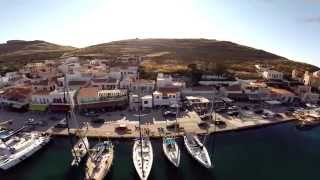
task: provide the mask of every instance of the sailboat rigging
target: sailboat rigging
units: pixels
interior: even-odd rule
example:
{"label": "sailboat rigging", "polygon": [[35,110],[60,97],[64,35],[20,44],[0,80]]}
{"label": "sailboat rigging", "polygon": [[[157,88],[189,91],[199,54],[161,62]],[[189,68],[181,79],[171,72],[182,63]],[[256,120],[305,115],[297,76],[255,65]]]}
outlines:
{"label": "sailboat rigging", "polygon": [[66,75],[64,76],[65,90],[65,94],[63,95],[67,95],[68,101],[67,101],[65,96],[64,99],[65,97],[65,102],[69,102],[70,106],[69,107],[69,113],[70,114],[66,113],[66,118],[68,130],[69,137],[71,135],[70,130],[70,120],[71,120],[75,123],[77,127],[76,126],[77,131],[75,131],[75,135],[79,137],[79,138],[76,144],[74,144],[72,138],[70,138],[70,142],[72,146],[71,152],[73,157],[73,159],[71,165],[72,166],[77,166],[80,164],[81,160],[88,152],[89,146],[89,142],[86,136],[84,135],[86,134],[81,132],[80,125],[79,126],[74,110],[74,106],[75,108],[74,102],[71,96],[70,95],[67,78],[66,79]]}
{"label": "sailboat rigging", "polygon": [[[150,174],[153,162],[153,151],[151,142],[148,137],[143,137],[141,125],[141,104],[139,104],[139,113],[138,117],[139,121],[139,139],[136,139],[134,143],[133,150],[133,162],[136,170],[141,180],[146,180]],[[139,96],[140,98],[140,93]]]}

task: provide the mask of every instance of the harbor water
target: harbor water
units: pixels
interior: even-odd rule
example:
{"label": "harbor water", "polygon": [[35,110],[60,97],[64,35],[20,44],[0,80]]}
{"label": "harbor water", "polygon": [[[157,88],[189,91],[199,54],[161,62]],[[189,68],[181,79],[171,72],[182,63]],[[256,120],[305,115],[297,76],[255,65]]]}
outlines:
{"label": "harbor water", "polygon": [[[180,137],[179,141],[180,149],[182,150],[180,167],[177,169],[167,161],[162,151],[162,140],[152,140],[154,152],[154,161],[151,173],[149,177],[150,180],[178,179],[187,180],[193,180],[197,179],[206,180],[233,180],[237,179],[254,180],[273,180],[282,179],[299,180],[303,179],[314,180],[320,179],[320,174],[318,173],[320,161],[320,127],[307,131],[300,131],[296,129],[294,123],[289,123],[267,127],[243,131],[222,133],[207,139],[206,146],[213,156],[214,169],[205,169],[189,156]],[[82,179],[84,174],[84,162],[80,167],[74,168],[70,167],[71,158],[70,147],[70,140],[67,138],[54,138],[50,144],[30,158],[26,160],[22,163],[6,172],[0,171],[0,180],[73,180]],[[132,151],[133,141],[127,140],[114,140],[115,148],[115,158],[112,170],[105,179],[118,180],[138,179],[132,160]],[[98,142],[98,140],[91,140],[92,144]]]}

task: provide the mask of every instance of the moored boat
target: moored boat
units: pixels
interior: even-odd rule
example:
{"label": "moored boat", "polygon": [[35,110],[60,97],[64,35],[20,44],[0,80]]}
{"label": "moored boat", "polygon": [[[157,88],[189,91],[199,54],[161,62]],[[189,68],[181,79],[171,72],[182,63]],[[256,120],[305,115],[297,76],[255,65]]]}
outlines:
{"label": "moored boat", "polygon": [[139,139],[135,140],[133,148],[133,160],[134,166],[141,180],[146,180],[150,174],[153,162],[153,151],[151,141],[147,138],[141,138],[143,139]]}
{"label": "moored boat", "polygon": [[175,167],[179,167],[180,161],[180,150],[178,145],[176,141],[173,137],[167,137],[163,138],[163,149],[164,153],[167,158]]}
{"label": "moored boat", "polygon": [[4,170],[10,169],[32,155],[39,150],[44,146],[50,141],[50,137],[49,136],[34,132],[30,133],[25,133],[18,136],[14,136],[9,139],[8,141],[0,143],[0,168]]}
{"label": "moored boat", "polygon": [[184,143],[187,150],[192,157],[196,160],[203,166],[207,168],[211,168],[212,166],[211,162],[210,157],[206,148],[200,141],[197,135],[190,134],[186,134],[184,137]]}
{"label": "moored boat", "polygon": [[89,150],[89,157],[86,163],[86,168],[85,179],[88,180],[102,180],[108,173],[109,172],[113,162],[114,154],[114,147],[111,141],[105,141],[95,145],[92,149]]}
{"label": "moored boat", "polygon": [[80,138],[76,144],[74,146],[72,150],[72,152],[73,160],[71,164],[73,166],[78,166],[80,163],[83,157],[86,155],[89,148],[89,142],[87,137],[83,137],[85,138]]}

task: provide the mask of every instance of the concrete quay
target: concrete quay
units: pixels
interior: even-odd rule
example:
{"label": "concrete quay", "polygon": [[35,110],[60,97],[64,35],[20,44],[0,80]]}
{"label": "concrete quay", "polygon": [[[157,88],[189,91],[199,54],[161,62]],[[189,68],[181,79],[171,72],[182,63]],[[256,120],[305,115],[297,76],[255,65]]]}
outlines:
{"label": "concrete quay", "polygon": [[[282,123],[288,122],[296,120],[294,117],[287,117],[284,113],[282,117],[269,119],[265,119],[259,116],[250,115],[249,117],[244,117],[236,118],[222,114],[215,114],[217,120],[222,120],[227,123],[223,126],[215,125],[211,123],[209,129],[200,128],[198,124],[202,121],[196,112],[186,112],[183,116],[178,118],[177,121],[181,129],[179,133],[175,133],[174,128],[170,130],[167,129],[167,126],[176,122],[175,120],[168,120],[154,121],[150,123],[143,123],[141,126],[142,130],[152,138],[160,138],[164,136],[164,134],[168,135],[177,136],[182,136],[187,132],[199,134],[215,133],[219,133],[231,131],[236,131],[260,127]],[[68,129],[64,129],[50,128],[46,132],[54,136],[68,136],[69,133],[74,134],[81,132],[85,133],[87,137],[96,138],[135,138],[139,137],[139,125],[138,121],[129,121],[124,118],[116,121],[107,121],[103,124],[99,125],[90,124],[79,131],[79,130],[73,128],[72,127],[68,133]],[[122,131],[120,132],[116,130],[121,126],[126,127],[128,131],[124,132]]]}

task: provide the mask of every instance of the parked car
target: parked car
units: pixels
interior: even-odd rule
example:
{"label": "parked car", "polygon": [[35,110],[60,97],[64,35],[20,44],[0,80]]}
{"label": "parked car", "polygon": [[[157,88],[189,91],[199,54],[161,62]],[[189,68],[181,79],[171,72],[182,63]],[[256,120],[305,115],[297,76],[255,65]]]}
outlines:
{"label": "parked car", "polygon": [[83,116],[88,117],[98,117],[99,116],[98,113],[91,111],[87,112],[86,112],[82,114]]}
{"label": "parked car", "polygon": [[41,121],[36,121],[32,118],[29,118],[25,124],[27,125],[34,126],[43,126],[47,125],[47,122],[43,121],[39,120]]}
{"label": "parked car", "polygon": [[176,117],[176,112],[172,111],[165,111],[163,114],[164,117]]}
{"label": "parked car", "polygon": [[218,113],[223,113],[227,111],[225,108],[219,108],[214,111]]}
{"label": "parked car", "polygon": [[263,112],[263,110],[262,109],[259,109],[254,111],[256,114],[262,114]]}
{"label": "parked car", "polygon": [[94,118],[90,121],[93,123],[104,123],[105,121],[106,120],[100,117],[96,117],[98,118]]}
{"label": "parked car", "polygon": [[54,121],[56,121],[60,119],[55,116],[51,116],[49,119],[49,120]]}
{"label": "parked car", "polygon": [[289,112],[294,112],[295,110],[295,108],[291,107],[289,108],[288,109]]}
{"label": "parked car", "polygon": [[239,114],[239,112],[237,111],[231,111],[227,112],[228,115],[233,116],[238,116]]}
{"label": "parked car", "polygon": [[230,110],[235,110],[239,107],[235,106],[231,106],[226,109]]}
{"label": "parked car", "polygon": [[65,118],[62,120],[53,127],[57,128],[67,128],[68,127],[66,119]]}

